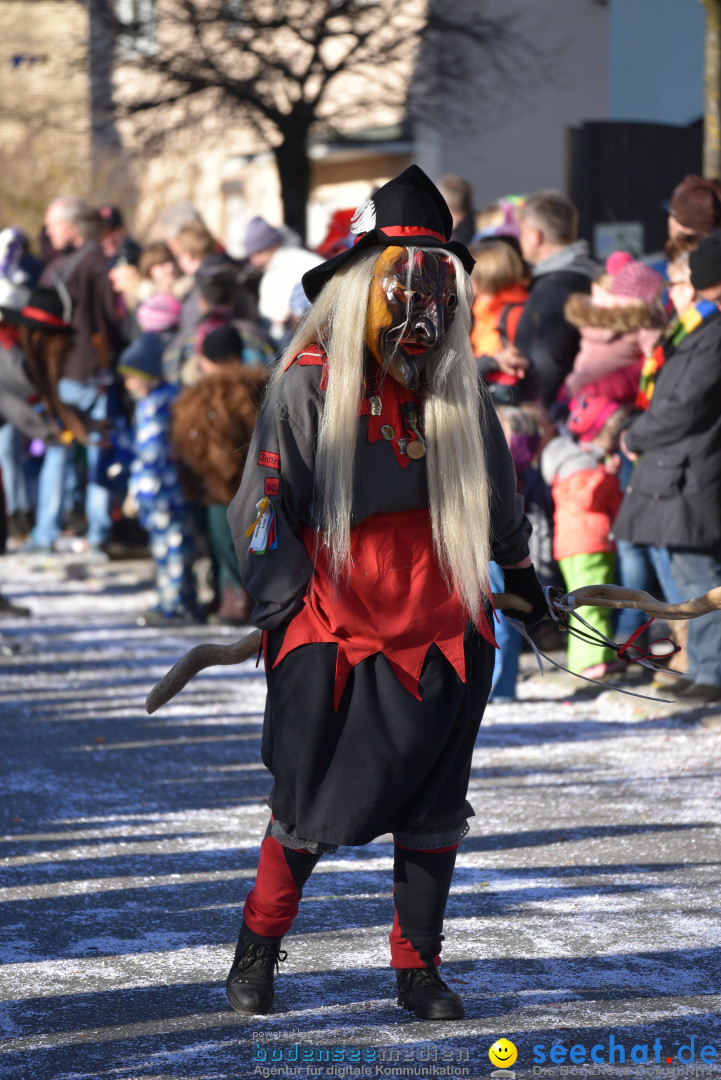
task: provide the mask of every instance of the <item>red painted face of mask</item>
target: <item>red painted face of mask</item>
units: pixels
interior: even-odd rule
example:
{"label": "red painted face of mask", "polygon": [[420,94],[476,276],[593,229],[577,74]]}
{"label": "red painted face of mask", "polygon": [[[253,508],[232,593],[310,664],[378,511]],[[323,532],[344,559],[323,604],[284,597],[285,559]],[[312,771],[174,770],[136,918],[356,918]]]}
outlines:
{"label": "red painted face of mask", "polygon": [[458,304],[456,275],[452,260],[446,255],[426,250],[410,255],[406,248],[392,246],[382,252],[375,264],[366,325],[366,344],[372,354],[397,382],[413,391],[418,389],[422,372],[429,357],[441,346],[455,316]]}

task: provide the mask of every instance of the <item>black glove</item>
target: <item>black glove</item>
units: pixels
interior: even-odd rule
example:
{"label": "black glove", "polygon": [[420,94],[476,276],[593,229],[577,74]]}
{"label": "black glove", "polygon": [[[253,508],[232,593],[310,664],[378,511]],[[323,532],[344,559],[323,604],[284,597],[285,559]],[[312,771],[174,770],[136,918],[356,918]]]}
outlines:
{"label": "black glove", "polygon": [[548,607],[543,589],[533,566],[524,568],[503,568],[504,580],[504,591],[521,597],[531,605],[531,611],[527,613],[516,609],[505,610],[502,614],[522,622],[527,628],[535,625],[548,615]]}

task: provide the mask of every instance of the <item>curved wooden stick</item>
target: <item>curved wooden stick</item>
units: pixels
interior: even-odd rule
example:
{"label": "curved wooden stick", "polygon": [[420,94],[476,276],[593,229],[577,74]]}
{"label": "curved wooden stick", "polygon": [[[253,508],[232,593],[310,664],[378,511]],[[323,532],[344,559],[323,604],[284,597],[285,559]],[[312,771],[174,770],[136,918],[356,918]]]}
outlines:
{"label": "curved wooden stick", "polygon": [[[616,609],[628,608],[641,610],[650,615],[668,619],[689,619],[721,610],[721,586],[706,594],[675,605],[660,601],[645,591],[608,584],[582,587],[566,595],[562,601],[572,607],[595,606]],[[258,653],[262,633],[255,629],[238,641],[225,645],[208,643],[196,646],[183,656],[151,690],[146,699],[146,710],[150,715],[178,694],[192,678],[207,667],[238,664]],[[496,609],[502,611],[512,608],[529,611],[531,606],[523,599],[512,594],[499,593],[492,596]]]}
{"label": "curved wooden stick", "polygon": [[261,643],[261,630],[253,630],[245,637],[237,641],[226,645],[209,643],[200,644],[190,650],[156,683],[147,696],[145,705],[147,713],[152,714],[179,693],[189,681],[203,669],[218,665],[236,665],[257,654]]}
{"label": "curved wooden stick", "polygon": [[677,619],[689,619],[721,610],[721,587],[713,589],[706,594],[677,604],[670,604],[657,599],[647,592],[615,585],[607,584],[603,585],[581,587],[566,595],[562,601],[574,607],[593,606],[617,609],[639,609],[650,615],[672,620]]}
{"label": "curved wooden stick", "polygon": [[[150,715],[178,694],[191,679],[205,668],[218,665],[232,665],[240,663],[257,654],[260,646],[261,634],[260,630],[254,630],[238,641],[226,645],[206,643],[194,647],[179,660],[151,690],[146,699],[146,710]],[[493,594],[493,601],[497,610],[515,609],[530,612],[531,606],[526,600],[513,594]]]}

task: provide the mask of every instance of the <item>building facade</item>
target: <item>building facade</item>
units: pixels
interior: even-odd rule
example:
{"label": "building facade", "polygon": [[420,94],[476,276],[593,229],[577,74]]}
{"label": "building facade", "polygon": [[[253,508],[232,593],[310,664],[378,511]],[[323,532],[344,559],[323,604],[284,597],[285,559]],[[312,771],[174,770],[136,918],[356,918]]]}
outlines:
{"label": "building facade", "polygon": [[[345,127],[321,125],[311,147],[308,243],[318,244],[334,209],[354,207],[371,191],[414,160],[434,178],[456,172],[472,183],[477,209],[505,194],[522,194],[545,187],[572,190],[572,132],[588,122],[629,121],[687,124],[699,117],[703,107],[703,5],[697,0],[486,0],[484,14],[512,20],[513,30],[525,44],[530,62],[493,79],[477,94],[451,82],[444,106],[447,122],[417,114],[411,122],[406,111],[406,86],[431,77],[430,64],[454,73],[454,55],[442,47],[414,68],[411,52],[404,86],[363,116],[364,86],[356,80],[338,83],[337,96],[357,106]],[[0,224],[19,224],[36,232],[48,199],[65,191],[122,205],[139,237],[151,237],[160,211],[177,200],[191,200],[233,253],[241,254],[245,223],[257,213],[277,225],[282,222],[281,192],[274,157],[257,128],[239,113],[207,114],[194,125],[175,132],[172,111],[164,120],[171,134],[158,152],[146,147],[133,120],[122,122],[109,139],[100,117],[109,69],[107,39],[90,25],[94,5],[73,0],[8,0],[0,5]],[[153,50],[156,35],[163,35],[163,0],[114,0],[122,20],[135,23],[143,48]],[[127,41],[115,48],[114,86],[119,95],[139,74],[123,65]],[[418,20],[422,17],[426,0],[407,0]],[[371,81],[381,73],[368,70]]]}

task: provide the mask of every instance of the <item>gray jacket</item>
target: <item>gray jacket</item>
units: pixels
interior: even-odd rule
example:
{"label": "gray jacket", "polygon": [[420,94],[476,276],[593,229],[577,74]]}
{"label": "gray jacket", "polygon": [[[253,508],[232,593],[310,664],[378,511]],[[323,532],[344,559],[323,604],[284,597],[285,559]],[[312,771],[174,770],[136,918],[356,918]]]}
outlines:
{"label": "gray jacket", "polygon": [[37,398],[39,392],[29,375],[23,350],[18,344],[7,348],[0,345],[0,425],[8,421],[27,438],[54,439],[55,433],[44,414],[40,412],[30,403],[30,399]]}

